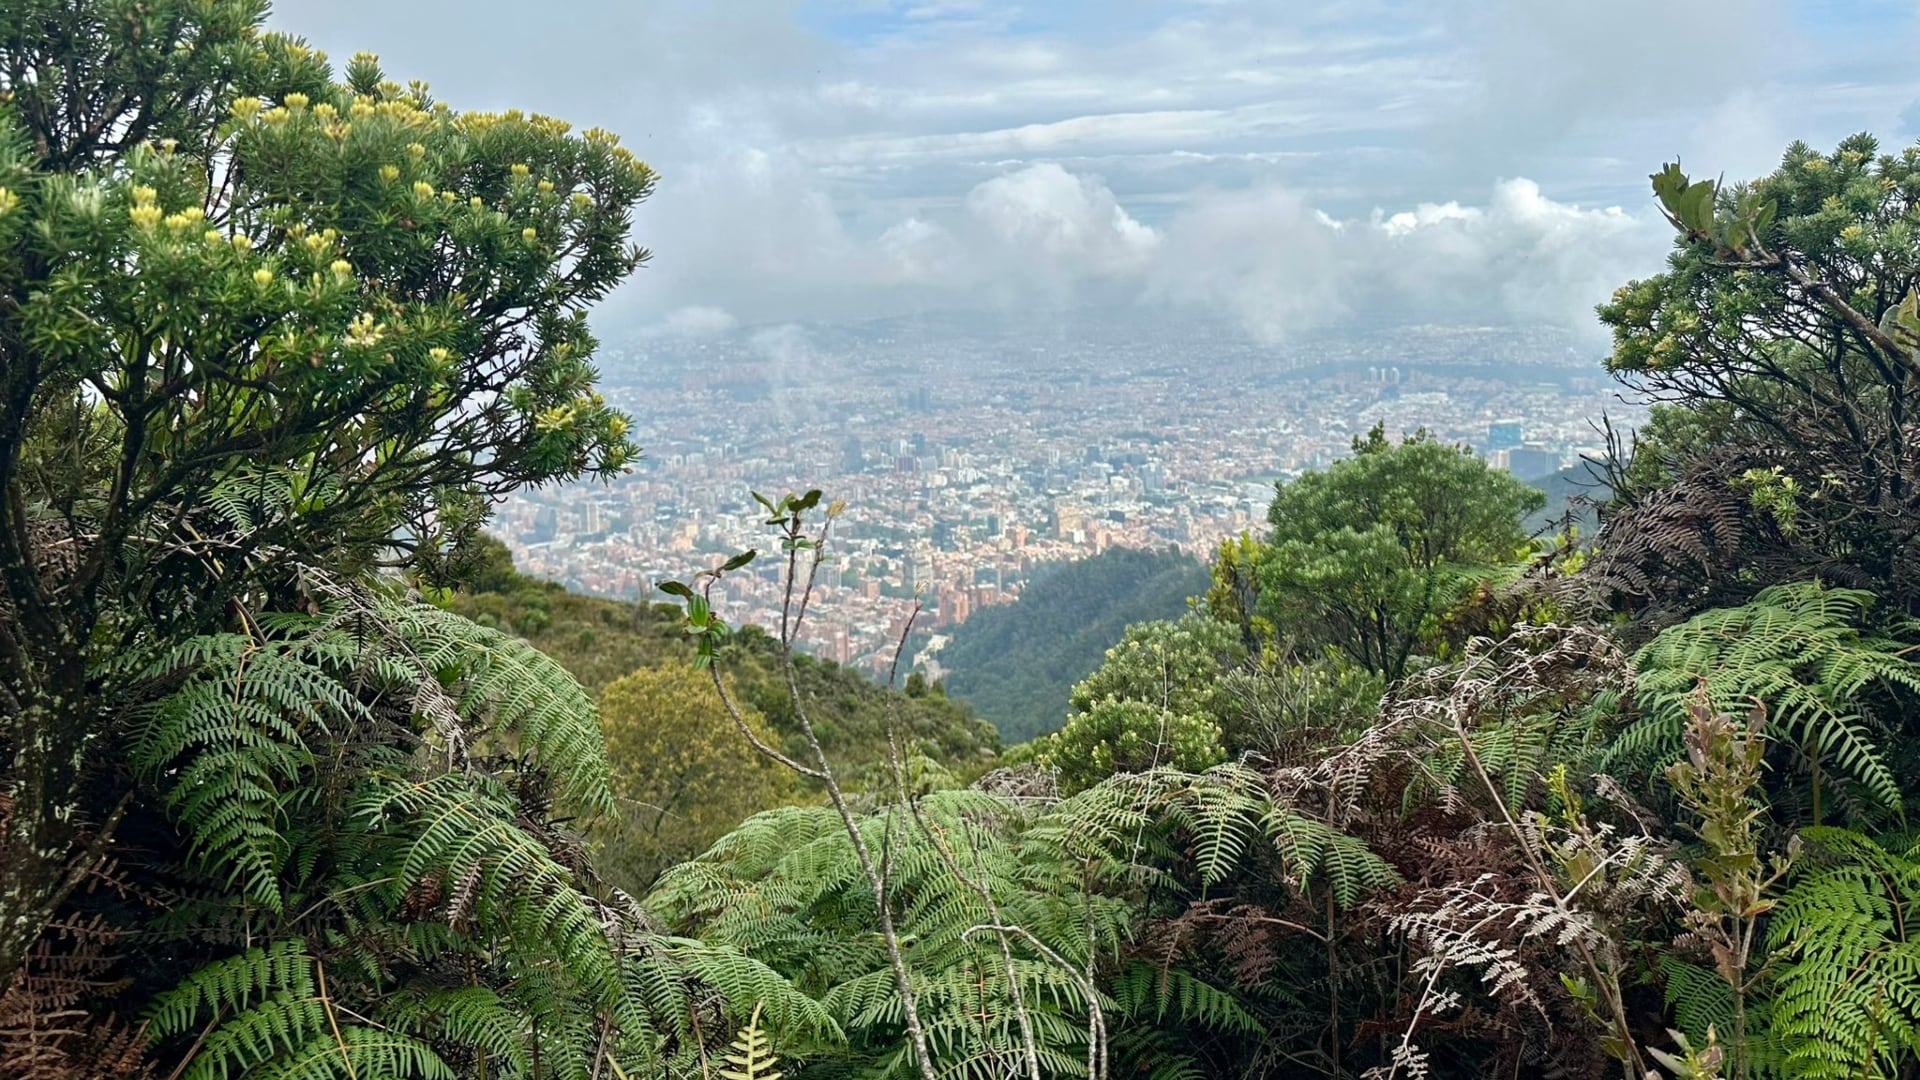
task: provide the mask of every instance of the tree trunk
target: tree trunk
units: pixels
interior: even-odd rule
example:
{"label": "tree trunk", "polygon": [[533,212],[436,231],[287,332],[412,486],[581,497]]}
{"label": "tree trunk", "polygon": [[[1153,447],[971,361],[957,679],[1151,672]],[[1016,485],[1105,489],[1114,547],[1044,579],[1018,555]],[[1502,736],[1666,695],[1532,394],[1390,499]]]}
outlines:
{"label": "tree trunk", "polygon": [[[96,710],[86,687],[86,664],[78,647],[65,649],[37,671],[20,672],[17,662],[8,689],[17,706],[2,730],[9,754],[4,775],[0,775],[0,993],[10,987],[27,956],[86,869],[76,861],[76,843],[88,817],[80,805],[79,788],[87,734],[97,728]],[[99,821],[103,840],[112,823]]]}

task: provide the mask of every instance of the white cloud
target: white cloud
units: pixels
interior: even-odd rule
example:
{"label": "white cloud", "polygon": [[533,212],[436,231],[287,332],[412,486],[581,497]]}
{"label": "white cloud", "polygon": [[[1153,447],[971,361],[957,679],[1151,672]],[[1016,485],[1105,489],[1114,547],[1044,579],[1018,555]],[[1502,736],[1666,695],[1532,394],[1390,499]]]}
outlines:
{"label": "white cloud", "polygon": [[1234,315],[1256,336],[1273,339],[1346,321],[1536,322],[1583,329],[1598,337],[1591,309],[1629,278],[1656,270],[1671,235],[1655,214],[1628,214],[1617,207],[1594,209],[1552,200],[1530,179],[1514,179],[1495,184],[1484,205],[1424,204],[1399,212],[1378,211],[1364,219],[1337,220],[1309,206],[1298,193],[1276,188],[1209,194],[1166,226],[1166,249],[1154,265],[1146,295],[1162,301],[1203,306]]}
{"label": "white cloud", "polygon": [[[1047,162],[981,180],[953,206],[926,208],[862,235],[849,230],[823,190],[806,186],[770,154],[739,156],[732,176],[700,176],[663,232],[694,250],[671,284],[677,295],[732,295],[749,286],[777,319],[806,321],[881,315],[912,309],[975,309],[1142,302],[1197,308],[1233,317],[1254,336],[1269,340],[1351,321],[1537,322],[1584,330],[1599,340],[1591,308],[1625,280],[1657,270],[1671,235],[1655,214],[1557,201],[1532,180],[1517,177],[1491,185],[1476,200],[1432,202],[1341,217],[1302,191],[1272,183],[1200,192],[1159,226],[1144,224],[1101,179]],[[659,322],[677,334],[713,333],[732,326],[731,310],[689,301]],[[795,329],[781,326],[759,342],[763,353],[784,363],[801,363],[807,354]]]}
{"label": "white cloud", "polygon": [[966,254],[959,240],[943,226],[915,216],[888,228],[877,241],[891,283],[914,285],[935,285],[955,283],[965,275]]}
{"label": "white cloud", "polygon": [[1353,313],[1351,231],[1311,208],[1299,193],[1274,186],[1240,191],[1207,193],[1168,226],[1165,248],[1148,279],[1147,299],[1206,307],[1235,317],[1256,337],[1273,340],[1292,332],[1336,323]]}
{"label": "white cloud", "polygon": [[686,338],[698,338],[719,336],[736,328],[739,322],[732,314],[722,308],[707,305],[690,305],[669,311],[656,328],[659,335]]}
{"label": "white cloud", "polygon": [[1055,163],[1036,165],[983,182],[972,189],[964,200],[967,212],[1020,266],[1041,266],[1073,276],[1105,277],[1128,274],[1143,267],[1160,240],[1156,232],[1128,215],[1102,180],[1073,174]]}
{"label": "white cloud", "polygon": [[1744,91],[1730,97],[1700,118],[1678,150],[1678,156],[1688,164],[1695,162],[1731,179],[1764,175],[1778,166],[1784,150],[1794,136],[1783,123],[1780,103],[1751,91]]}
{"label": "white cloud", "polygon": [[1460,101],[1461,110],[1440,131],[1457,138],[1463,130],[1473,134],[1466,147],[1477,153],[1496,146],[1504,154],[1611,128],[1617,133],[1641,121],[1678,119],[1684,123],[1730,98],[1784,74],[1779,64],[1793,38],[1783,0],[1609,0],[1593,3],[1560,3],[1535,0],[1452,0],[1441,8],[1443,23],[1463,48],[1476,91]]}
{"label": "white cloud", "polygon": [[[869,317],[907,310],[1151,301],[1228,312],[1263,336],[1365,318],[1538,319],[1593,329],[1590,306],[1625,278],[1658,268],[1666,233],[1647,209],[1646,174],[1678,153],[1697,171],[1736,178],[1767,170],[1790,137],[1828,144],[1853,129],[1888,128],[1920,92],[1910,64],[1916,18],[1895,4],[1838,13],[1782,0],[1562,2],[1558,0],[1174,0],[1157,4],[1033,5],[1014,0],[740,0],[721,5],[554,0],[541,20],[514,19],[502,0],[277,0],[275,25],[309,33],[338,58],[363,47],[383,51],[396,78],[424,77],[454,107],[534,109],[617,131],[663,178],[634,234],[656,257],[595,319],[677,333],[711,333],[731,318],[746,326]],[[785,338],[768,346],[790,363],[800,355]]]}

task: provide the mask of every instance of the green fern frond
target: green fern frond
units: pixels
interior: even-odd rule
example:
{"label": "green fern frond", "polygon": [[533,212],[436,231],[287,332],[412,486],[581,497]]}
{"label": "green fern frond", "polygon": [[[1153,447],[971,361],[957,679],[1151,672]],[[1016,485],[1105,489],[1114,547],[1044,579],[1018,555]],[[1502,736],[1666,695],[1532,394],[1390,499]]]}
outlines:
{"label": "green fern frond", "polygon": [[1113,979],[1111,992],[1121,1014],[1127,1018],[1161,1020],[1169,1016],[1216,1031],[1253,1035],[1264,1031],[1264,1024],[1252,1014],[1236,995],[1218,987],[1181,968],[1134,961]]}
{"label": "green fern frond", "polygon": [[[552,802],[587,811],[605,803],[605,755],[591,702],[564,671],[523,643],[473,625],[384,586],[340,585],[313,577],[304,611],[252,614],[244,632],[194,637],[132,673],[168,693],[136,718],[131,757],[142,778],[156,786],[194,856],[195,885],[212,895],[180,904],[161,927],[167,935],[221,939],[234,933],[230,911],[244,907],[248,934],[274,943],[203,965],[154,1002],[150,1030],[159,1045],[186,1055],[186,1080],[252,1076],[446,1077],[450,1061],[473,1063],[490,1076],[588,1077],[599,1060],[617,1060],[647,1076],[687,1069],[703,1049],[696,1011],[720,1000],[733,1012],[764,1000],[773,1024],[825,1046],[841,1038],[830,1013],[763,964],[726,947],[658,938],[628,911],[597,899],[569,838],[551,819]],[[795,934],[790,949],[833,952]]]}
{"label": "green fern frond", "polygon": [[361,1080],[377,1077],[398,1080],[455,1080],[457,1074],[430,1046],[416,1039],[390,1032],[358,1025],[343,1024],[311,1038],[304,1046],[264,1067],[248,1072],[246,1076],[260,1080]]}
{"label": "green fern frond", "polygon": [[1784,1072],[1795,1077],[1830,1078],[1897,1075],[1904,1063],[1920,1052],[1920,945],[1907,930],[1920,915],[1920,847],[1897,854],[1856,833],[1834,828],[1809,828],[1803,834],[1811,847],[1790,889],[1775,908],[1769,932],[1774,952],[1781,961],[1772,1013],[1771,1035],[1783,1055]]}
{"label": "green fern frond", "polygon": [[1763,589],[1747,606],[1709,611],[1663,632],[1635,655],[1639,703],[1645,718],[1624,733],[1601,764],[1637,763],[1654,770],[1678,758],[1687,700],[1702,684],[1716,706],[1732,708],[1756,699],[1766,705],[1769,725],[1818,761],[1856,783],[1884,810],[1898,810],[1901,792],[1878,742],[1879,734],[1863,695],[1875,687],[1911,694],[1920,693],[1920,668],[1906,658],[1906,644],[1862,629],[1874,600],[1872,594],[1806,582]]}
{"label": "green fern frond", "polygon": [[1673,1013],[1675,1025],[1693,1041],[1705,1044],[1709,1027],[1719,1031],[1734,1031],[1735,998],[1725,979],[1711,969],[1691,963],[1672,953],[1659,957],[1659,968],[1663,977],[1666,1007]]}
{"label": "green fern frond", "polygon": [[783,1074],[777,1070],[778,1060],[772,1051],[770,1041],[766,1033],[759,1025],[761,1006],[757,1004],[748,1022],[738,1033],[732,1050],[726,1057],[727,1067],[720,1070],[720,1075],[727,1080],[780,1080]]}
{"label": "green fern frond", "polygon": [[458,713],[481,720],[480,734],[518,752],[526,753],[554,773],[563,802],[585,812],[604,813],[612,810],[609,770],[594,700],[559,663],[526,642],[428,604],[388,596],[378,606],[379,614],[393,626],[422,671],[453,697]]}

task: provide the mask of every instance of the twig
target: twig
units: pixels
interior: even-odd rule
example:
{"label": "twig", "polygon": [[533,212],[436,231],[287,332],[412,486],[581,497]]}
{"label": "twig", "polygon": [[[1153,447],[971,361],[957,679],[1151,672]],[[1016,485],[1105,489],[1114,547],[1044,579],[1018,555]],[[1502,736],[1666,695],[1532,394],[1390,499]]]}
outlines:
{"label": "twig", "polygon": [[[917,1070],[923,1080],[940,1080],[932,1062],[930,1046],[919,1012],[917,998],[887,897],[886,883],[832,769],[828,757],[806,711],[798,685],[793,655],[794,643],[802,627],[831,528],[833,510],[816,537],[806,535],[802,510],[793,508],[779,525],[788,559],[780,623],[780,657],[795,716],[815,763],[808,767],[775,750],[753,735],[726,693],[715,664],[713,678],[730,715],[757,752],[822,783],[848,835],[864,875],[874,895],[875,908],[897,988],[901,995],[904,1022],[915,1051]],[[799,553],[803,548],[811,551],[803,588],[796,599],[795,588],[800,579]],[[706,586],[710,606],[710,591],[715,577]]]}

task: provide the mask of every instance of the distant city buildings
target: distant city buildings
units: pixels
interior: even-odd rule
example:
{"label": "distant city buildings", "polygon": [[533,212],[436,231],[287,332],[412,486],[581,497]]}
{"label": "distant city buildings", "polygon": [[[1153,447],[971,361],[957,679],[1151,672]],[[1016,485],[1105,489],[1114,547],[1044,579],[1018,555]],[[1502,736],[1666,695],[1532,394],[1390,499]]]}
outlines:
{"label": "distant city buildings", "polygon": [[1493,421],[1488,427],[1486,447],[1489,452],[1517,448],[1523,445],[1523,421],[1515,417]]}
{"label": "distant city buildings", "polygon": [[[1015,597],[1036,566],[1119,546],[1176,548],[1204,558],[1225,538],[1262,525],[1275,482],[1346,456],[1352,439],[1379,422],[1394,437],[1424,429],[1439,439],[1475,447],[1523,481],[1543,478],[1600,443],[1592,426],[1604,410],[1623,428],[1643,417],[1563,337],[1547,331],[1421,327],[1263,347],[1228,329],[1114,320],[1062,329],[980,331],[963,324],[895,332],[887,325],[809,330],[812,361],[799,370],[762,354],[752,337],[606,350],[601,359],[607,398],[631,414],[645,455],[633,474],[613,482],[525,492],[500,507],[495,524],[525,572],[598,594],[659,601],[658,582],[685,579],[745,548],[769,549],[763,511],[748,496],[820,488],[847,503],[809,611],[804,647],[836,662],[883,670],[916,603],[920,628],[948,628]],[[778,624],[781,561],[770,553],[724,582],[724,617],[735,623]]]}
{"label": "distant city buildings", "polygon": [[1559,471],[1565,464],[1563,456],[1556,451],[1540,447],[1519,447],[1508,450],[1508,469],[1516,478],[1529,481],[1539,480]]}

